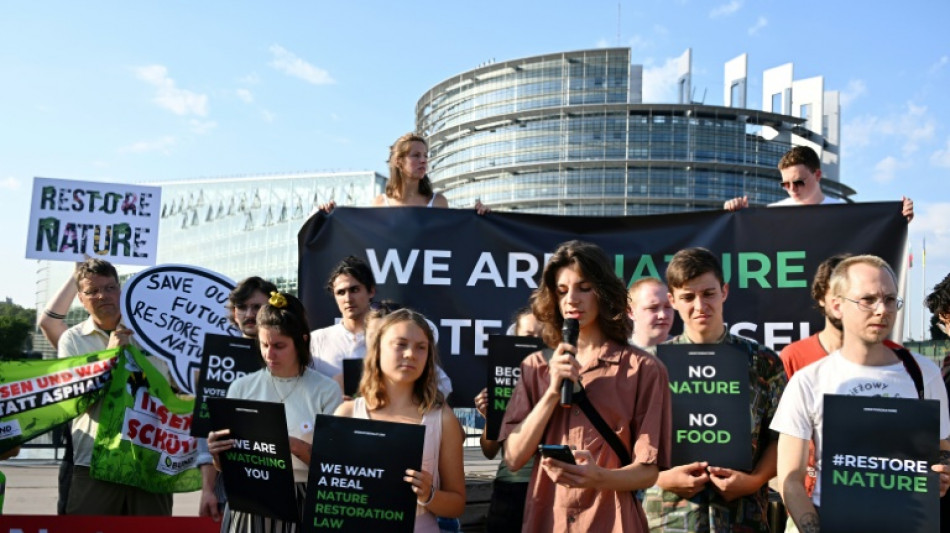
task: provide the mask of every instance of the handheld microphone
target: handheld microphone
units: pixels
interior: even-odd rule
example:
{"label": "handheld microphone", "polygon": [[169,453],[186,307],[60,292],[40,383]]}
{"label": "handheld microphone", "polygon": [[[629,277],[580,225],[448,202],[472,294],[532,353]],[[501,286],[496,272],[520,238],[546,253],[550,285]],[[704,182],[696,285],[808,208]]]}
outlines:
{"label": "handheld microphone", "polygon": [[[576,345],[579,332],[579,324],[577,319],[569,318],[564,320],[562,328],[562,341],[567,344]],[[573,400],[573,390],[576,386],[570,379],[564,379],[561,384],[560,405],[565,408],[571,407]]]}

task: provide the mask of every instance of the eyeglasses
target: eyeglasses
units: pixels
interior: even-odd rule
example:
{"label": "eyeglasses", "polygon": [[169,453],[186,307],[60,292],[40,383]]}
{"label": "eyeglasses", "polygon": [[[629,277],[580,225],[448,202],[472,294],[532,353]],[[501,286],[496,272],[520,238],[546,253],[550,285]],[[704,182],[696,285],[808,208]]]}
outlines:
{"label": "eyeglasses", "polygon": [[863,297],[857,300],[841,296],[842,299],[855,303],[859,309],[868,312],[875,312],[882,303],[887,311],[893,311],[902,309],[904,302],[902,298],[891,296],[882,297],[872,296]]}
{"label": "eyeglasses", "polygon": [[119,289],[118,285],[112,284],[102,288],[96,288],[82,292],[83,295],[90,298],[94,298],[103,295],[111,295],[116,293]]}
{"label": "eyeglasses", "polygon": [[802,179],[791,181],[781,181],[781,187],[786,190],[797,189],[804,187],[806,182]]}

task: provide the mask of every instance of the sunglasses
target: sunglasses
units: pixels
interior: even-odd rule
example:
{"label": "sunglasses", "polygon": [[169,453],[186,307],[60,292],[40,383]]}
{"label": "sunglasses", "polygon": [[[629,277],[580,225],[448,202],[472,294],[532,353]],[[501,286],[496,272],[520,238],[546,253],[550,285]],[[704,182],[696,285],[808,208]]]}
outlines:
{"label": "sunglasses", "polygon": [[806,183],[802,178],[797,180],[787,182],[783,180],[781,183],[781,187],[786,190],[797,189],[802,188]]}

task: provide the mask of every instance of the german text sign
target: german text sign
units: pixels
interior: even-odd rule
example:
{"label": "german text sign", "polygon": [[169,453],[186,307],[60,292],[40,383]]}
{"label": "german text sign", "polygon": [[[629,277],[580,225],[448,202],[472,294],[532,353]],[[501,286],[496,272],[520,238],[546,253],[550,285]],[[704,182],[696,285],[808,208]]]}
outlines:
{"label": "german text sign", "polygon": [[253,513],[296,523],[300,517],[295,495],[293,470],[284,404],[225,398],[208,398],[213,430],[230,429],[230,437],[235,443],[233,448],[220,454],[221,467],[229,504],[232,509]]}
{"label": "german text sign", "polygon": [[195,406],[191,434],[197,437],[206,437],[211,428],[209,411],[207,403],[208,398],[224,398],[231,383],[238,378],[262,368],[259,346],[255,339],[214,334],[206,334],[196,393]]}
{"label": "german text sign", "polygon": [[662,344],[656,347],[658,356],[667,367],[672,397],[672,432],[673,442],[671,464],[678,465],[704,460],[714,466],[750,471],[752,467],[751,422],[749,391],[749,355],[728,344]]}
{"label": "german text sign", "polygon": [[304,531],[321,531],[327,529],[345,532],[361,533],[366,531],[413,532],[416,508],[416,496],[404,478],[406,469],[421,470],[425,429],[422,425],[317,415],[314,427],[314,437],[303,523]]}
{"label": "german text sign", "polygon": [[822,530],[833,533],[852,532],[872,533],[896,532],[938,533],[939,529],[939,476],[929,468],[938,458],[939,401],[935,400],[833,395],[824,395],[823,441],[821,457],[820,488],[821,522]]}
{"label": "german text sign", "polygon": [[520,379],[520,364],[526,356],[545,347],[540,338],[520,336],[490,335],[488,342],[488,374],[487,378],[488,398],[488,407],[486,411],[486,440],[497,440],[507,406],[515,386]]}
{"label": "german text sign", "polygon": [[26,253],[26,258],[71,261],[81,261],[87,256],[105,259],[118,264],[141,265],[154,265],[156,261],[161,194],[161,187],[41,178],[34,178],[34,183]]}

